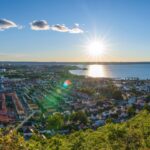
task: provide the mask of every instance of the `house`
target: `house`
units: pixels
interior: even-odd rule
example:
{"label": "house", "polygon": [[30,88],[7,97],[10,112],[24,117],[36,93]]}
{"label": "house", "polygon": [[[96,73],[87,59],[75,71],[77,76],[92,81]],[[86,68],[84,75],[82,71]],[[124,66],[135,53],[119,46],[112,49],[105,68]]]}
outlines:
{"label": "house", "polygon": [[98,120],[94,122],[93,126],[96,127],[103,126],[105,124],[105,120]]}
{"label": "house", "polygon": [[128,105],[131,106],[134,104],[135,104],[136,100],[136,97],[132,97],[128,99]]}

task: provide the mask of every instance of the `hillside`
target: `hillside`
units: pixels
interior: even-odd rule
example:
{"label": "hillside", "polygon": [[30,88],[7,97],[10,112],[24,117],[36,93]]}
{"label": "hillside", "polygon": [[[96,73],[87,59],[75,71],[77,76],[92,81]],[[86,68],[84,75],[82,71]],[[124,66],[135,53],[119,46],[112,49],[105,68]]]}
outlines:
{"label": "hillside", "polygon": [[146,150],[150,149],[150,114],[148,111],[144,110],[134,117],[127,122],[119,124],[108,124],[103,127],[100,128],[95,131],[89,130],[82,132],[84,131],[78,131],[66,136],[57,135],[51,138],[47,139],[46,138],[36,134],[28,141],[24,141],[23,137],[15,133],[11,133],[7,135],[3,136],[1,134],[0,139],[0,149],[5,150],[59,150],[101,150],[99,149],[106,150]]}

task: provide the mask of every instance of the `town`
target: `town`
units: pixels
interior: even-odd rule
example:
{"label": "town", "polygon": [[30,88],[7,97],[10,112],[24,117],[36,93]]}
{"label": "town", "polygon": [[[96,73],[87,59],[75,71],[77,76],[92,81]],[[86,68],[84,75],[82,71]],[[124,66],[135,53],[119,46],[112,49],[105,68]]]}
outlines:
{"label": "town", "polygon": [[69,73],[69,69],[76,69],[77,65],[53,64],[23,64],[19,65],[13,64],[1,64],[0,65],[0,128],[4,129],[7,131],[16,130],[22,134],[27,140],[35,131],[45,136],[51,136],[57,133],[62,134],[67,134],[77,130],[85,130],[90,128],[94,130],[110,122],[119,123],[124,122],[137,114],[140,110],[145,109],[150,110],[150,80],[141,80],[137,78],[116,79],[106,78],[93,78],[73,75]]}

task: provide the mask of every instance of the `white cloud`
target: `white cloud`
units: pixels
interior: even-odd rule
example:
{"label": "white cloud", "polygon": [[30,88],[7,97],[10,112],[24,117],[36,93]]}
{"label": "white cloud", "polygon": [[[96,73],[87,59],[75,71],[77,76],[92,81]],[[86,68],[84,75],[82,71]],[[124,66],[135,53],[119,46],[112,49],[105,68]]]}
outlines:
{"label": "white cloud", "polygon": [[71,33],[77,34],[85,32],[80,28],[78,23],[75,23],[75,26],[71,29],[68,31]]}
{"label": "white cloud", "polygon": [[50,27],[51,30],[61,32],[68,32],[69,30],[69,28],[64,25],[62,25],[56,24],[58,25],[54,25]]}
{"label": "white cloud", "polygon": [[71,29],[70,29],[64,25],[59,25],[59,24],[51,26],[50,29],[55,31],[62,32],[74,33],[72,34],[76,33],[77,34],[85,32],[81,29],[80,28],[78,23],[76,23],[74,27]]}
{"label": "white cloud", "polygon": [[71,29],[68,31],[71,33],[77,34],[82,33],[84,33],[84,31],[78,27],[75,27]]}
{"label": "white cloud", "polygon": [[32,30],[50,30],[58,32],[63,32],[74,33],[72,34],[76,33],[77,34],[85,32],[81,29],[80,28],[78,23],[75,24],[73,28],[70,28],[66,26],[63,24],[62,25],[58,24],[50,26],[47,21],[43,20],[36,20],[31,23],[30,24]]}
{"label": "white cloud", "polygon": [[30,24],[32,30],[49,30],[50,28],[47,22],[48,21],[42,20],[36,20],[31,23]]}
{"label": "white cloud", "polygon": [[0,30],[2,31],[10,28],[19,27],[16,25],[17,24],[12,21],[5,19],[0,19]]}
{"label": "white cloud", "polygon": [[[74,34],[84,33],[84,31],[80,28],[78,23],[75,24],[73,28],[70,28],[66,26],[63,23],[62,25],[58,24],[50,26],[46,20],[34,20],[36,21],[32,21],[30,24],[31,29],[34,30],[50,30],[60,32],[66,32]],[[7,30],[5,29],[13,28],[15,27],[19,29],[23,29],[25,27],[21,25],[17,25],[15,22],[5,19],[0,19],[0,31]]]}

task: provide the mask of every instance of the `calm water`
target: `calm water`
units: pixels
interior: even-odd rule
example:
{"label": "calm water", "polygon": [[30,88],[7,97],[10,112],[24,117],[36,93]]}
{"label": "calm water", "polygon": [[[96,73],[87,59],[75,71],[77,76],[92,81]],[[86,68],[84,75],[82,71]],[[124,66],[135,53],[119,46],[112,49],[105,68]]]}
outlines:
{"label": "calm water", "polygon": [[[119,78],[137,77],[141,79],[150,79],[150,64],[112,64],[110,65],[79,65],[79,66],[81,69],[79,70],[70,70],[70,73],[77,75],[80,75],[92,77],[98,77]],[[87,68],[87,70],[82,70],[82,67],[83,68]]]}

